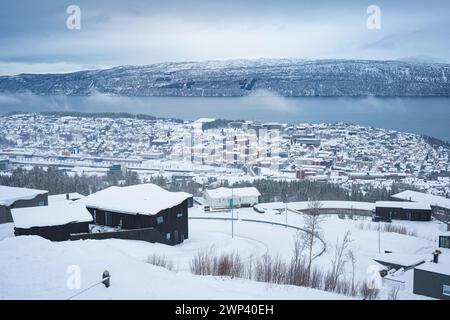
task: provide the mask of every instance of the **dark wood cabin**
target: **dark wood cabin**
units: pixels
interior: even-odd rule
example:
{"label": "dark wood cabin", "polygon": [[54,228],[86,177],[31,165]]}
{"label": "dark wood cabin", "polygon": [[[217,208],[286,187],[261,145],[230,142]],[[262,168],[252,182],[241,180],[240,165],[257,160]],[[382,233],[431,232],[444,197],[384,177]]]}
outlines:
{"label": "dark wood cabin", "polygon": [[69,223],[64,225],[48,226],[41,227],[23,228],[15,228],[14,232],[16,236],[29,236],[33,235],[42,237],[51,241],[66,241],[70,239],[71,234],[85,233],[89,233],[89,222],[78,222],[76,223]]}
{"label": "dark wood cabin", "polygon": [[404,206],[398,204],[398,202],[394,203],[394,202],[390,205],[386,202],[382,204],[376,203],[375,215],[381,217],[388,219],[399,220],[424,221],[431,221],[431,208],[427,208],[418,206],[417,209],[409,205],[412,203],[405,202]]}
{"label": "dark wood cabin", "polygon": [[[17,190],[18,196],[13,198],[17,199],[11,202],[8,196],[2,197],[2,189],[0,192],[0,224],[13,222],[11,214],[11,209],[44,206],[48,206],[48,192],[38,190],[23,188],[19,188],[3,186],[0,186],[3,189],[9,189],[8,194],[15,193],[10,191],[14,189]],[[28,193],[35,193],[34,197],[30,199]],[[21,194],[27,194],[21,200],[20,196]],[[7,205],[3,203],[8,203]]]}
{"label": "dark wood cabin", "polygon": [[95,224],[128,230],[148,228],[153,228],[159,232],[166,239],[169,244],[174,245],[182,243],[184,240],[188,239],[188,208],[190,197],[178,205],[161,211],[154,215],[150,215],[135,213],[128,213],[109,211],[104,210],[87,206],[87,208],[91,214]]}

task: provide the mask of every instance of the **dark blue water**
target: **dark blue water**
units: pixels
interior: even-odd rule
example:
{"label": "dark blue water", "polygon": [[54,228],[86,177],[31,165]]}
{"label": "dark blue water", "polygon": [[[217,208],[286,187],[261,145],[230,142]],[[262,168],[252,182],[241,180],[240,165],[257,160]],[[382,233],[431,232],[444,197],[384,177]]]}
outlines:
{"label": "dark blue water", "polygon": [[315,97],[305,98],[260,97],[228,98],[138,98],[116,97],[97,95],[86,97],[75,97],[55,96],[47,97],[28,95],[15,95],[13,96],[0,96],[0,112],[23,111],[31,112],[48,111],[112,112],[123,112],[147,114],[163,117],[170,117],[191,120],[203,117],[243,120],[270,121],[293,123],[344,122],[430,135],[450,142],[450,98],[319,98]]}

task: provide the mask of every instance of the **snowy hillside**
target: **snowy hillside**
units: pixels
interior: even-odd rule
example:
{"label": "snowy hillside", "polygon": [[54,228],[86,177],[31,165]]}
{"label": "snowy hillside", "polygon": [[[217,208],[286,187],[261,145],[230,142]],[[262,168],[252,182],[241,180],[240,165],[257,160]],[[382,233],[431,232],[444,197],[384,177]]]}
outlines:
{"label": "snowy hillside", "polygon": [[261,59],[257,60],[242,60],[164,63],[145,66],[123,66],[105,70],[84,71],[66,74],[48,74],[34,75],[28,74],[0,77],[0,93],[18,93],[29,92],[40,95],[88,95],[96,92],[108,94],[130,96],[239,96],[273,94],[284,96],[364,96],[368,95],[381,96],[450,96],[450,65],[392,61],[340,60],[302,60],[282,59],[276,60]]}
{"label": "snowy hillside", "polygon": [[[111,272],[111,288],[100,285],[79,295],[75,299],[352,299],[348,296],[304,287],[259,282],[242,278],[237,278],[194,275],[190,270],[190,262],[200,252],[211,249],[216,254],[238,252],[246,264],[267,254],[278,255],[283,259],[291,259],[294,246],[294,239],[299,235],[295,229],[264,223],[258,223],[241,220],[235,222],[235,238],[231,238],[230,222],[203,218],[231,217],[229,212],[205,213],[202,207],[195,206],[190,212],[191,219],[189,223],[190,237],[183,244],[175,246],[118,239],[53,242],[34,236],[13,237],[13,224],[0,224],[0,299],[66,299],[81,291],[66,287],[71,275],[66,272],[73,265],[80,267],[80,289],[84,289],[99,281],[104,270]],[[325,271],[331,267],[330,262],[335,253],[334,243],[347,231],[351,232],[351,249],[356,256],[355,275],[357,280],[366,279],[368,269],[377,265],[372,259],[378,255],[378,239],[377,224],[363,217],[351,219],[341,219],[336,216],[327,216],[323,226],[324,243],[328,249],[313,263]],[[436,246],[436,237],[444,226],[436,222],[395,221],[395,225],[402,225],[415,235],[413,236],[389,232],[381,232],[381,250],[391,250],[395,253],[427,258]],[[240,218],[284,223],[286,216],[270,212],[261,215],[250,208],[236,209],[235,214]],[[430,299],[412,293],[412,270],[398,273],[394,278],[405,284],[398,293],[398,299]],[[164,256],[173,263],[173,269],[169,270],[152,265],[148,262],[153,255]],[[388,281],[384,281],[378,299],[387,299],[393,284]],[[303,226],[303,215],[289,213],[289,225]],[[314,245],[314,253],[322,252],[323,243],[319,241]],[[345,271],[345,277],[351,277],[351,268],[348,264]],[[353,299],[363,299],[360,295]]]}
{"label": "snowy hillside", "polygon": [[152,265],[133,256],[137,254],[149,254],[153,245],[141,242],[115,240],[95,241],[82,241],[54,243],[39,237],[32,236],[28,237],[8,238],[0,242],[0,299],[47,299],[66,300],[80,291],[68,288],[66,284],[70,276],[65,272],[73,265],[80,267],[81,289],[100,281],[102,273],[106,268],[111,274],[111,287],[107,289],[101,284],[77,297],[77,299],[148,299],[152,300],[167,299],[285,299],[348,299],[347,297],[308,288],[289,286],[273,285],[242,279],[219,278],[210,276],[204,277],[191,274],[187,271],[176,272]]}

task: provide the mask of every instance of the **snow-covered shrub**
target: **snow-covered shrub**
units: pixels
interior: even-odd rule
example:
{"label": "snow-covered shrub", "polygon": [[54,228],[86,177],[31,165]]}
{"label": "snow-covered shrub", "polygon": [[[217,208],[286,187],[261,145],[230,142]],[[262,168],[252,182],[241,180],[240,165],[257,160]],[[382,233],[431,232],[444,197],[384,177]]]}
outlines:
{"label": "snow-covered shrub", "polygon": [[190,269],[193,274],[202,275],[212,275],[212,266],[213,260],[209,252],[207,251],[203,251],[205,252],[198,252],[197,256],[195,256],[192,260],[190,264]]}
{"label": "snow-covered shrub", "polygon": [[169,270],[173,270],[173,261],[168,260],[166,257],[167,256],[154,254],[153,255],[147,258],[147,262],[150,264],[168,269]]}
{"label": "snow-covered shrub", "polygon": [[379,294],[379,289],[373,288],[369,286],[368,286],[366,282],[364,282],[361,284],[360,291],[360,295],[366,300],[373,300],[377,298]]}
{"label": "snow-covered shrub", "polygon": [[203,252],[199,252],[193,259],[190,264],[190,269],[192,273],[199,275],[229,276],[232,277],[242,277],[245,275],[245,271],[244,264],[239,254],[231,253],[224,253],[219,256],[212,256],[210,252],[205,251]]}

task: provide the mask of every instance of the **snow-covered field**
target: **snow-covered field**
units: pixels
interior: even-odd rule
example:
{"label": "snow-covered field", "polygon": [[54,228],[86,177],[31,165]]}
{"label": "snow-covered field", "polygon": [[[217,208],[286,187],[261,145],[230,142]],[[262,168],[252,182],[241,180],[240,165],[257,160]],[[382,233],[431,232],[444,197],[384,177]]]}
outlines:
{"label": "snow-covered field", "polygon": [[[94,240],[53,243],[38,237],[13,237],[13,224],[0,225],[0,299],[66,299],[79,291],[66,287],[70,274],[66,273],[68,266],[80,266],[81,290],[99,281],[104,270],[110,270],[112,286],[107,289],[100,285],[80,295],[76,299],[344,299],[348,297],[316,290],[291,286],[271,285],[248,280],[193,275],[189,271],[189,263],[199,251],[210,250],[215,254],[223,252],[238,252],[245,262],[268,253],[287,259],[291,257],[298,231],[282,226],[242,221],[235,221],[234,226],[235,237],[231,239],[231,221],[190,219],[189,224],[189,239],[182,244],[174,247],[137,241],[115,240]],[[313,262],[325,271],[331,268],[330,260],[334,253],[334,243],[344,235],[348,229],[351,233],[351,247],[356,257],[356,278],[363,280],[366,276],[368,267],[378,264],[371,259],[378,255],[378,231],[369,229],[370,224],[376,225],[365,218],[341,219],[336,216],[327,216],[322,229],[327,251]],[[436,222],[404,222],[396,221],[392,224],[404,225],[418,236],[381,232],[381,251],[388,250],[395,253],[416,254],[428,258],[437,244],[437,238],[444,226]],[[235,217],[285,223],[285,215],[272,213],[260,214],[250,208],[234,210]],[[408,271],[398,279],[406,280],[405,289],[399,292],[399,299],[425,299],[412,294],[412,271]],[[175,265],[173,271],[151,265],[146,260],[154,254],[163,255]],[[195,207],[190,210],[190,217],[231,217],[231,212],[213,213],[204,213],[201,207]],[[302,215],[288,212],[288,224],[302,227],[304,222]],[[386,283],[379,298],[386,298],[389,287]],[[323,248],[323,244],[318,241],[314,250],[319,253]]]}

